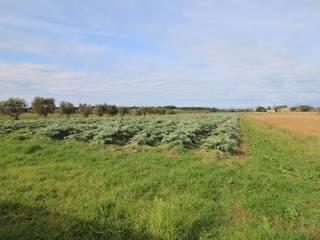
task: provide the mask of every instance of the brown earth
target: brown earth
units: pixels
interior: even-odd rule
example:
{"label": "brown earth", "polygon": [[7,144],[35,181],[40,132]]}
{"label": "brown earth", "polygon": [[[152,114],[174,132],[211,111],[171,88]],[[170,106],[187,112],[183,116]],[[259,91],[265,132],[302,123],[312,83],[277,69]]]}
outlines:
{"label": "brown earth", "polygon": [[254,120],[266,123],[273,125],[277,127],[284,128],[294,132],[312,136],[320,136],[320,113],[253,113],[251,114],[247,114],[241,115],[248,118]]}

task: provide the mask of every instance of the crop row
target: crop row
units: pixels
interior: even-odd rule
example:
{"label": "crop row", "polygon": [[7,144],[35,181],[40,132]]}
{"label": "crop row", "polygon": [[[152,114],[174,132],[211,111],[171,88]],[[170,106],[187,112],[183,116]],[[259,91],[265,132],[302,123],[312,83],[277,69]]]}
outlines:
{"label": "crop row", "polygon": [[106,144],[115,144],[120,145],[133,144],[155,146],[162,144],[181,145],[187,148],[195,148],[202,147],[208,149],[216,149],[227,153],[231,153],[238,150],[239,142],[239,130],[237,116],[230,114],[210,114],[206,115],[159,116],[137,117],[125,117],[121,118],[117,117],[103,118],[79,119],[70,119],[66,120],[60,119],[25,120],[21,121],[0,121],[0,135],[6,134],[21,129],[32,132],[43,138],[48,138],[57,140],[66,139],[73,139],[80,141],[91,143]]}

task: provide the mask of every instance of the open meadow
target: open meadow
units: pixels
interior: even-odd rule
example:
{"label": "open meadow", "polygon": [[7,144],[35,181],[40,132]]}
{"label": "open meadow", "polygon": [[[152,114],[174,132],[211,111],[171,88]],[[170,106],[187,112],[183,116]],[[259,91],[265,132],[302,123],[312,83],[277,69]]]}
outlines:
{"label": "open meadow", "polygon": [[298,134],[252,119],[250,115],[220,114],[193,114],[169,116],[78,118],[60,118],[16,120],[0,120],[0,239],[14,239],[320,239],[320,145],[318,137]]}

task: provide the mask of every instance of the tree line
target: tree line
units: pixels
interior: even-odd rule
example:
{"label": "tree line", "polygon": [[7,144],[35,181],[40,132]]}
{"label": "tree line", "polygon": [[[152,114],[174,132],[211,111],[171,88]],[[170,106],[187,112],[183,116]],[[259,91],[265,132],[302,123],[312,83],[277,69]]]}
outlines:
{"label": "tree line", "polygon": [[276,112],[288,111],[295,112],[307,112],[315,110],[320,110],[315,108],[309,105],[300,105],[292,107],[288,107],[287,105],[277,105],[279,106],[269,107],[271,106],[267,107],[259,106],[255,108],[255,111],[258,112],[267,112],[269,110],[274,110]]}
{"label": "tree line", "polygon": [[153,107],[139,107],[135,106],[129,107],[119,107],[115,105],[107,104],[100,104],[92,105],[84,103],[80,103],[77,107],[72,103],[65,101],[60,102],[59,107],[55,105],[55,98],[35,97],[29,107],[24,99],[18,98],[10,98],[0,102],[0,113],[13,117],[14,119],[18,119],[21,114],[25,112],[32,112],[37,114],[46,118],[50,114],[59,113],[69,118],[73,114],[78,113],[85,117],[89,117],[91,115],[102,116],[106,115],[113,116],[118,115],[122,116],[130,114],[133,115],[148,115],[155,114],[159,115],[192,112],[250,112],[254,111],[259,112],[265,112],[268,110],[273,109],[276,111],[296,111],[303,112],[319,110],[308,105],[301,105],[289,108],[287,105],[280,105],[272,108],[259,106],[254,109],[249,108],[239,109],[234,108],[224,109],[205,107],[177,107],[173,105]]}
{"label": "tree line", "polygon": [[78,107],[77,107],[72,103],[65,101],[60,102],[59,107],[55,104],[55,98],[35,97],[29,107],[25,100],[20,98],[10,98],[6,100],[0,102],[0,111],[1,113],[12,117],[17,120],[22,113],[29,112],[37,113],[37,114],[46,118],[50,114],[59,113],[64,116],[69,117],[73,114],[77,113],[83,115],[84,117],[88,117],[93,114],[99,116],[107,115],[112,116],[118,115],[123,116],[129,114],[138,115],[161,114],[175,114],[175,106],[165,107],[119,107],[115,105],[105,104],[100,104],[92,105],[84,103],[80,103]]}

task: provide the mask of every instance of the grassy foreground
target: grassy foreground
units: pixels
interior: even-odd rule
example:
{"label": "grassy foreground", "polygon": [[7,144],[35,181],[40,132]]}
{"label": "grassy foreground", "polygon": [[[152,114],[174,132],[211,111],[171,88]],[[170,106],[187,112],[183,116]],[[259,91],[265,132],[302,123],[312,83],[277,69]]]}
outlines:
{"label": "grassy foreground", "polygon": [[161,148],[122,149],[114,147],[100,147],[68,141],[44,141],[19,132],[3,137],[0,142],[0,239],[320,239],[320,139],[301,137],[261,124],[242,119],[241,123],[245,144],[245,158],[240,160],[216,160],[197,152],[180,149],[169,150]]}

